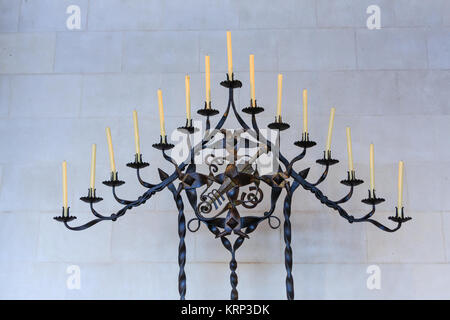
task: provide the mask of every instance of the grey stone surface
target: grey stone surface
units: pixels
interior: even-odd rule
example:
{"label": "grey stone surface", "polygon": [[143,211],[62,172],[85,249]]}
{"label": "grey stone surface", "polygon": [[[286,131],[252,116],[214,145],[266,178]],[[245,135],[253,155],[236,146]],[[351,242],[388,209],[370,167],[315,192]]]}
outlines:
{"label": "grey stone surface", "polygon": [[21,0],[2,0],[0,3],[0,32],[14,32],[18,30],[19,15]]}
{"label": "grey stone surface", "polygon": [[[126,185],[117,189],[120,197],[134,200],[146,191],[136,182],[135,171],[125,166],[134,156],[132,110],[138,110],[142,154],[151,166],[142,173],[144,179],[154,183],[160,181],[156,167],[172,173],[173,168],[151,145],[160,139],[156,90],[162,88],[167,132],[172,141],[181,138],[173,131],[185,123],[184,75],[190,74],[192,115],[195,121],[205,99],[204,54],[211,57],[211,86],[213,106],[223,112],[228,92],[219,85],[227,70],[226,29],[232,32],[234,73],[244,84],[234,95],[237,109],[249,105],[249,54],[255,54],[257,102],[267,110],[258,117],[261,129],[275,118],[277,73],[284,74],[282,116],[292,126],[281,137],[283,152],[290,159],[300,150],[290,144],[299,138],[302,125],[301,89],[309,89],[309,132],[318,145],[309,151],[301,166],[311,168],[309,179],[316,180],[323,171],[314,162],[323,155],[330,107],[337,108],[332,144],[333,157],[340,159],[320,188],[331,199],[339,199],[349,190],[339,183],[347,174],[345,126],[351,126],[356,175],[366,182],[354,190],[354,198],[344,207],[357,218],[371,209],[359,201],[367,195],[369,176],[369,143],[375,143],[376,194],[387,199],[373,217],[392,228],[388,217],[393,214],[397,195],[397,160],[405,160],[404,212],[413,218],[398,233],[384,233],[371,224],[349,223],[332,210],[321,205],[309,191],[299,190],[292,202],[292,242],[296,299],[449,299],[450,219],[450,150],[447,139],[450,134],[449,84],[450,80],[450,1],[380,0],[381,30],[366,29],[368,0],[300,0],[272,1],[148,0],[62,0],[0,0],[0,217],[0,299],[177,299],[178,248],[177,213],[172,194],[165,190],[115,222],[102,222],[83,232],[71,232],[51,218],[61,213],[61,161],[68,160],[69,200],[72,214],[78,216],[75,226],[93,218],[88,206],[77,199],[86,194],[89,182],[90,144],[97,143],[96,193],[106,199],[95,207],[106,216],[121,207],[114,203],[110,189],[100,183],[110,174],[105,127],[111,127],[117,168]],[[284,239],[282,229],[273,230],[263,222],[237,252],[240,299],[281,299],[285,297]],[[229,297],[229,254],[204,226],[196,233],[186,233],[188,299],[225,299]],[[69,3],[81,6],[81,30],[68,31],[65,25]],[[67,290],[67,266],[80,266],[82,290]],[[368,266],[379,266],[381,273],[381,290],[367,289]],[[268,206],[268,193],[257,213],[261,215]],[[195,216],[186,201],[186,219]],[[225,125],[234,128],[237,121],[231,118]]]}
{"label": "grey stone surface", "polygon": [[426,31],[419,29],[407,29],[356,30],[356,35],[358,62],[359,69],[369,69],[373,70],[380,69],[423,69],[427,67]]}
{"label": "grey stone surface", "polygon": [[82,33],[74,32],[72,33],[59,33],[57,36],[55,60],[55,72],[83,73],[98,72],[117,72],[121,70],[122,44],[122,35],[119,33],[97,32],[92,32]]}
{"label": "grey stone surface", "polygon": [[49,33],[4,33],[0,35],[0,73],[47,73],[53,71],[55,40],[55,34]]}

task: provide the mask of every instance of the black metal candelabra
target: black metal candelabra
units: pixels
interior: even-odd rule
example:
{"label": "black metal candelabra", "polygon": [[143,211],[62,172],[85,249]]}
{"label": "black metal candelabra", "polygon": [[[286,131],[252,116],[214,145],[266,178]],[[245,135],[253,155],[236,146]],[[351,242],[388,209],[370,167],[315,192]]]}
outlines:
{"label": "black metal candelabra", "polygon": [[[265,110],[255,102],[241,111],[251,116],[251,128],[242,118],[236,108],[234,100],[234,89],[242,87],[241,82],[227,76],[227,80],[220,83],[229,90],[228,106],[213,130],[209,118],[220,113],[208,103],[198,113],[206,118],[205,131],[200,142],[192,146],[190,136],[196,131],[191,120],[187,120],[186,125],[177,129],[185,134],[189,151],[189,157],[179,164],[166,152],[175,146],[167,142],[167,137],[161,137],[159,142],[153,145],[175,169],[170,175],[158,168],[161,182],[152,184],[143,180],[139,172],[150,164],[143,161],[141,154],[136,154],[133,162],[126,165],[136,170],[138,182],[147,189],[143,194],[133,201],[121,199],[115,189],[126,182],[119,180],[117,172],[111,174],[110,179],[102,183],[112,188],[113,197],[124,207],[109,216],[102,215],[94,209],[94,204],[103,199],[96,196],[95,189],[89,189],[87,196],[79,199],[89,204],[95,218],[79,227],[68,224],[77,217],[70,216],[68,207],[62,214],[54,219],[63,223],[68,229],[76,231],[84,230],[102,221],[115,221],[131,209],[142,205],[155,194],[167,188],[172,194],[178,210],[178,233],[179,237],[178,260],[179,265],[178,286],[180,299],[185,299],[186,289],[186,275],[184,270],[186,261],[186,248],[185,244],[186,228],[195,233],[203,223],[215,237],[220,239],[223,245],[231,254],[230,266],[231,299],[238,299],[237,283],[238,285],[236,253],[250,233],[254,232],[259,224],[266,220],[271,228],[276,230],[280,225],[280,219],[273,215],[282,191],[286,192],[282,207],[284,219],[283,229],[285,246],[286,289],[287,299],[294,299],[294,289],[292,271],[291,225],[290,218],[293,193],[300,187],[314,194],[321,203],[334,210],[350,223],[359,222],[369,222],[385,232],[396,232],[403,223],[411,219],[404,216],[403,208],[396,208],[395,216],[389,217],[397,226],[390,228],[373,219],[377,205],[385,200],[369,191],[369,197],[361,201],[371,207],[370,212],[359,218],[349,215],[341,205],[351,199],[355,187],[364,182],[356,178],[355,171],[348,172],[347,178],[340,182],[350,189],[342,199],[335,201],[330,200],[317,186],[327,178],[330,167],[339,161],[332,158],[330,151],[324,152],[324,157],[315,162],[323,167],[323,172],[317,181],[311,182],[307,180],[309,168],[300,171],[294,170],[294,164],[305,157],[307,149],[313,147],[316,143],[310,139],[308,134],[302,134],[301,140],[293,143],[303,151],[289,161],[279,152],[280,132],[289,128],[288,124],[282,121],[281,117],[276,117],[274,122],[268,125],[269,129],[277,130],[277,139],[274,143],[263,135],[257,124],[256,115]],[[248,148],[250,144],[249,139],[240,140],[238,134],[223,138],[219,145],[213,140],[221,134],[226,135],[226,130],[222,128],[232,109],[241,128],[240,132],[248,132],[256,144],[257,154],[252,157],[240,157],[237,152],[240,147]],[[241,216],[238,209],[243,208],[252,209],[258,206],[263,199],[262,182],[271,189],[270,208],[260,216]],[[272,174],[260,175],[256,161],[260,155],[270,153],[276,156],[276,169]],[[199,173],[194,159],[196,154],[208,149],[225,151],[222,155],[209,154],[205,159],[208,169],[208,173]],[[196,216],[186,224],[182,195],[183,190]],[[233,242],[228,238],[233,232],[237,236]]]}

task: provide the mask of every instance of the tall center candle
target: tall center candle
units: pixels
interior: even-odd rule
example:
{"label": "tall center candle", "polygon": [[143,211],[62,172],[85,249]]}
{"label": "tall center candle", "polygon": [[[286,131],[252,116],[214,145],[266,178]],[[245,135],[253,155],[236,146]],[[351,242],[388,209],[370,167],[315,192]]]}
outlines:
{"label": "tall center candle", "polygon": [[229,31],[227,31],[227,49],[228,67],[228,73],[229,79],[231,82],[232,78],[233,71],[232,56],[232,49],[231,36],[231,32]]}

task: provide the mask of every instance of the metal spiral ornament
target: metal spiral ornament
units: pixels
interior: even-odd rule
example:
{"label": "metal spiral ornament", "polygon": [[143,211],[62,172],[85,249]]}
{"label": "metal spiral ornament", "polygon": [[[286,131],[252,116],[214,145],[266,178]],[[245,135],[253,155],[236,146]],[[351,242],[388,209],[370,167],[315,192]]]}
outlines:
{"label": "metal spiral ornament", "polygon": [[286,186],[287,193],[285,198],[283,210],[284,218],[284,235],[285,249],[284,253],[285,257],[286,279],[286,294],[288,300],[294,300],[294,283],[293,279],[292,270],[293,257],[291,245],[291,224],[290,220],[291,210],[292,194],[290,188]]}
{"label": "metal spiral ornament", "polygon": [[184,207],[182,199],[179,193],[176,196],[174,195],[175,200],[177,204],[178,212],[179,210],[178,217],[178,232],[179,236],[178,259],[179,268],[178,283],[178,289],[180,297],[180,300],[185,300],[186,290],[186,276],[185,272],[186,256],[186,247],[185,242],[186,228],[186,224],[184,212]]}

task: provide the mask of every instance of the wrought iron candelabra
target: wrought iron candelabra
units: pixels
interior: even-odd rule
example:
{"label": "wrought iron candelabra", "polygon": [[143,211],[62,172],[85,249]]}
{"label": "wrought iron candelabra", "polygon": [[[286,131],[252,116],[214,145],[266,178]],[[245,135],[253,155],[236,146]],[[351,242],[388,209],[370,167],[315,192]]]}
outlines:
{"label": "wrought iron candelabra", "polygon": [[[227,75],[227,80],[221,82],[222,86],[228,89],[229,97],[226,109],[214,128],[210,124],[210,118],[220,113],[207,104],[197,113],[205,117],[205,129],[200,142],[192,146],[190,137],[197,130],[189,119],[179,130],[185,134],[190,152],[184,162],[177,163],[167,152],[175,146],[167,142],[167,136],[161,136],[158,143],[153,144],[154,148],[160,150],[164,159],[174,166],[174,170],[170,175],[158,168],[161,182],[152,184],[142,180],[141,170],[150,164],[143,161],[141,154],[136,154],[133,162],[126,165],[136,170],[138,182],[147,190],[134,201],[121,199],[117,194],[116,188],[124,184],[115,171],[104,184],[111,187],[113,196],[124,207],[110,215],[103,215],[96,211],[93,205],[103,199],[96,195],[95,189],[89,189],[88,195],[80,199],[88,204],[95,218],[79,227],[68,224],[77,217],[70,216],[68,208],[64,209],[62,215],[54,218],[64,224],[68,229],[78,231],[86,229],[102,221],[115,221],[131,209],[142,205],[158,192],[167,189],[172,193],[178,212],[178,233],[179,237],[178,258],[179,269],[178,284],[180,299],[185,299],[186,289],[186,275],[184,270],[186,261],[186,247],[185,242],[186,228],[195,233],[203,223],[215,237],[220,239],[223,245],[231,254],[230,267],[231,299],[238,299],[237,283],[238,285],[236,252],[260,223],[267,221],[270,227],[276,230],[280,225],[280,219],[274,215],[280,195],[285,191],[282,209],[284,220],[283,228],[285,248],[284,253],[286,273],[286,293],[288,299],[294,299],[294,288],[292,270],[291,224],[290,219],[293,193],[300,187],[314,194],[318,201],[335,211],[350,223],[359,222],[368,222],[386,232],[398,231],[403,223],[411,219],[404,216],[403,208],[397,208],[394,216],[389,217],[396,225],[390,228],[373,219],[377,205],[385,200],[369,191],[369,197],[361,201],[370,206],[370,212],[359,218],[349,214],[341,205],[350,200],[355,187],[364,182],[356,178],[355,171],[348,172],[346,178],[340,182],[349,188],[348,194],[336,201],[329,199],[318,187],[326,178],[331,166],[339,162],[332,158],[330,151],[324,153],[323,157],[315,162],[323,167],[323,172],[316,182],[307,181],[309,168],[297,172],[293,165],[305,157],[307,150],[317,144],[305,133],[294,145],[300,148],[301,152],[290,161],[279,151],[281,131],[288,129],[289,125],[279,117],[267,127],[277,131],[277,140],[273,142],[262,134],[257,123],[257,114],[263,112],[264,108],[254,104],[241,110],[250,116],[251,125],[247,124],[236,109],[234,98],[234,90],[241,87],[243,83]],[[239,132],[249,132],[258,151],[253,157],[240,157],[237,152],[240,147],[250,147],[250,139],[241,140],[235,133],[230,139],[225,137],[219,146],[214,140],[218,135],[226,133],[222,127],[232,110],[241,127]],[[271,174],[261,175],[255,160],[262,154],[270,152],[276,156],[277,163],[276,170]],[[262,183],[270,188],[270,208],[261,215],[240,215],[239,208],[253,209],[259,205],[263,198]],[[196,153],[207,149],[221,149],[225,152],[219,156],[212,154],[205,159],[209,172],[200,173],[194,160]],[[186,194],[188,201],[196,216],[186,224],[182,191]],[[229,236],[233,233],[237,236],[232,241]]]}

